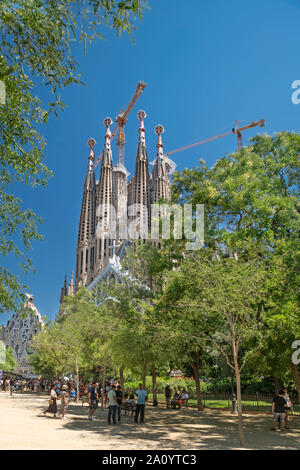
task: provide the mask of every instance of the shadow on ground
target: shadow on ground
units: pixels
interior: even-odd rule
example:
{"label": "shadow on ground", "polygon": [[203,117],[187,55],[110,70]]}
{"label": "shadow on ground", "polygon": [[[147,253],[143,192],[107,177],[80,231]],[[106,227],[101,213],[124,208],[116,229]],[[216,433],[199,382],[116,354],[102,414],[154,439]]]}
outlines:
{"label": "shadow on ground", "polygon": [[[127,445],[130,450],[130,442],[136,449],[137,443],[143,450],[143,444],[148,448],[150,447],[164,449],[240,449],[237,422],[237,417],[227,412],[215,410],[207,410],[200,412],[192,409],[176,410],[147,406],[144,424],[136,424],[131,416],[125,415],[122,411],[122,424],[107,425],[107,410],[97,409],[95,415],[96,421],[87,420],[88,407],[71,404],[68,409],[67,414],[68,419],[62,422],[62,428],[82,432],[81,437],[86,438],[97,435],[112,443],[112,449]],[[300,418],[292,418],[290,424],[290,430],[285,433],[271,431],[272,416],[262,415],[248,415],[244,416],[245,434],[247,443],[246,448],[251,449],[300,449]]]}

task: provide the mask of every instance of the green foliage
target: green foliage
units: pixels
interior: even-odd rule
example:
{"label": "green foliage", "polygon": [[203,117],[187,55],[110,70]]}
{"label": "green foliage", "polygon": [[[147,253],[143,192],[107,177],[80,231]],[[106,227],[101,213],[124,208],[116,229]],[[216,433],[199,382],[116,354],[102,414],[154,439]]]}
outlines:
{"label": "green foliage", "polygon": [[[28,254],[33,242],[42,238],[37,229],[41,220],[33,211],[22,207],[22,202],[15,194],[17,183],[33,186],[46,184],[52,173],[43,162],[43,154],[46,142],[38,130],[43,124],[47,124],[51,111],[57,116],[59,110],[63,110],[64,106],[59,93],[66,86],[82,83],[78,71],[79,65],[72,55],[71,46],[73,42],[82,42],[84,47],[89,43],[103,37],[102,30],[106,27],[113,28],[119,36],[123,31],[131,35],[137,19],[141,19],[146,6],[144,0],[127,0],[121,1],[109,0],[20,0],[16,1],[2,0],[0,4],[0,80],[4,82],[6,89],[6,103],[0,106],[0,256],[12,255],[18,258],[21,266],[25,272],[34,268]],[[22,293],[27,287],[20,285],[20,280],[4,267],[0,267],[0,311],[18,308],[24,300]],[[49,103],[42,103],[40,97],[35,95],[37,85],[46,87],[50,92]]]}
{"label": "green foliage", "polygon": [[[171,389],[173,390],[173,394],[176,390],[181,391],[185,390],[188,391],[196,392],[195,381],[188,378],[159,377],[157,377],[157,390],[163,394],[167,383],[170,383]],[[136,380],[134,381],[125,381],[125,385],[127,389],[137,389],[140,382],[140,380]],[[152,376],[146,376],[146,389],[150,391],[152,388]],[[207,385],[205,382],[201,382],[201,391],[205,393],[207,389]]]}
{"label": "green foliage", "polygon": [[7,347],[5,353],[6,353],[5,362],[4,364],[0,364],[0,370],[2,370],[6,372],[15,372],[17,367],[17,363],[15,359],[14,360],[14,356],[12,348]]}

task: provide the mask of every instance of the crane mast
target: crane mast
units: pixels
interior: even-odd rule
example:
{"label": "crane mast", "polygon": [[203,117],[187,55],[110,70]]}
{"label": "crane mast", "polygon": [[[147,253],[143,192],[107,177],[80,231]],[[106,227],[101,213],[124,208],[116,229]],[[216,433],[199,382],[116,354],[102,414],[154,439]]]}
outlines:
{"label": "crane mast", "polygon": [[[120,112],[116,118],[116,125],[112,133],[111,138],[111,142],[118,132],[117,146],[118,144],[118,158],[117,162],[118,166],[120,165],[124,166],[124,150],[126,141],[125,140],[125,133],[124,128],[127,121],[128,116],[134,105],[143,92],[147,85],[142,81],[140,81],[137,86],[134,95],[124,113],[122,108]],[[94,169],[99,163],[101,159],[101,154],[95,163]]]}

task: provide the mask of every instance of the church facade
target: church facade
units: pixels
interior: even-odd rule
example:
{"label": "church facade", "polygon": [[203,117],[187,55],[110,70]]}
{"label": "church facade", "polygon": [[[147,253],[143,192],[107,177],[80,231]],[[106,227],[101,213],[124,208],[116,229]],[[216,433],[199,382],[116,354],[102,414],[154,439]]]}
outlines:
{"label": "church facade", "polygon": [[[96,142],[93,138],[89,139],[88,144],[90,151],[88,158],[88,166],[84,181],[78,231],[76,254],[75,287],[72,274],[69,286],[66,278],[61,292],[60,303],[62,303],[65,296],[70,295],[81,286],[93,289],[103,282],[108,281],[111,277],[118,282],[122,282],[122,276],[127,274],[122,271],[120,262],[125,254],[126,248],[130,245],[131,241],[128,225],[132,221],[138,220],[137,228],[139,240],[146,240],[151,230],[151,206],[161,199],[170,199],[170,175],[177,165],[164,155],[162,136],[164,129],[162,125],[157,125],[154,130],[157,135],[156,154],[151,172],[150,172],[144,122],[147,114],[142,109],[137,115],[139,121],[137,146],[134,176],[128,181],[128,173],[124,161],[124,151],[125,141],[124,130],[121,126],[117,143],[118,149],[117,162],[113,164],[113,158],[111,146],[112,134],[110,128],[112,121],[108,116],[104,121],[105,128],[104,145],[101,155],[100,179],[96,180],[95,167],[95,156],[94,149]],[[123,119],[121,114],[116,119],[117,124]]]}
{"label": "church facade", "polygon": [[14,353],[14,357],[18,365],[16,372],[22,375],[28,375],[31,373],[29,364],[30,344],[31,339],[40,331],[44,324],[43,320],[40,313],[34,304],[32,295],[26,294],[27,299],[23,307],[16,313],[12,317],[7,323],[7,324],[2,330],[2,337],[1,339],[6,347],[11,347]]}

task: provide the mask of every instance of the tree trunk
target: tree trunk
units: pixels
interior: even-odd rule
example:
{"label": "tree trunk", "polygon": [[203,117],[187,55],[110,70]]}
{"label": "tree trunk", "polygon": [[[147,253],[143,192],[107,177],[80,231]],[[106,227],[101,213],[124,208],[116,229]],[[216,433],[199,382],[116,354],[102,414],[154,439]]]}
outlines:
{"label": "tree trunk", "polygon": [[153,405],[155,400],[156,402],[157,400],[157,384],[156,380],[157,374],[155,370],[153,370],[152,373],[152,384],[153,400]]}
{"label": "tree trunk", "polygon": [[273,377],[273,379],[275,387],[275,394],[276,396],[281,389],[282,389],[283,385],[283,384],[282,380],[278,377]]}
{"label": "tree trunk", "polygon": [[76,392],[77,390],[76,399],[76,403],[80,402],[79,401],[79,375],[78,360],[77,355],[75,359],[76,376]]}
{"label": "tree trunk", "polygon": [[64,381],[65,372],[65,368],[63,368],[61,373],[61,377],[62,385],[64,384],[65,380]]}
{"label": "tree trunk", "polygon": [[200,355],[199,351],[196,351],[196,364],[191,364],[193,369],[196,386],[197,399],[197,403],[198,411],[203,411],[203,406],[201,390],[199,372],[200,359]]}
{"label": "tree trunk", "polygon": [[123,397],[125,396],[125,392],[124,377],[124,367],[120,367],[119,373],[120,375],[120,383]]}
{"label": "tree trunk", "polygon": [[104,363],[103,370],[103,376],[102,387],[103,391],[101,399],[101,407],[104,408],[105,406],[105,402],[106,384],[106,363]]}
{"label": "tree trunk", "polygon": [[142,381],[143,387],[145,390],[146,386],[146,361],[144,361],[142,365]]}
{"label": "tree trunk", "polygon": [[295,364],[292,361],[291,363],[291,367],[294,380],[296,389],[297,390],[298,398],[298,403],[300,403],[300,378],[299,365]]}
{"label": "tree trunk", "polygon": [[240,372],[238,362],[238,352],[234,341],[233,339],[232,343],[235,372],[236,382],[237,401],[238,409],[238,421],[239,433],[240,445],[244,446],[245,444],[245,439],[243,425],[242,406],[241,385],[240,376]]}

